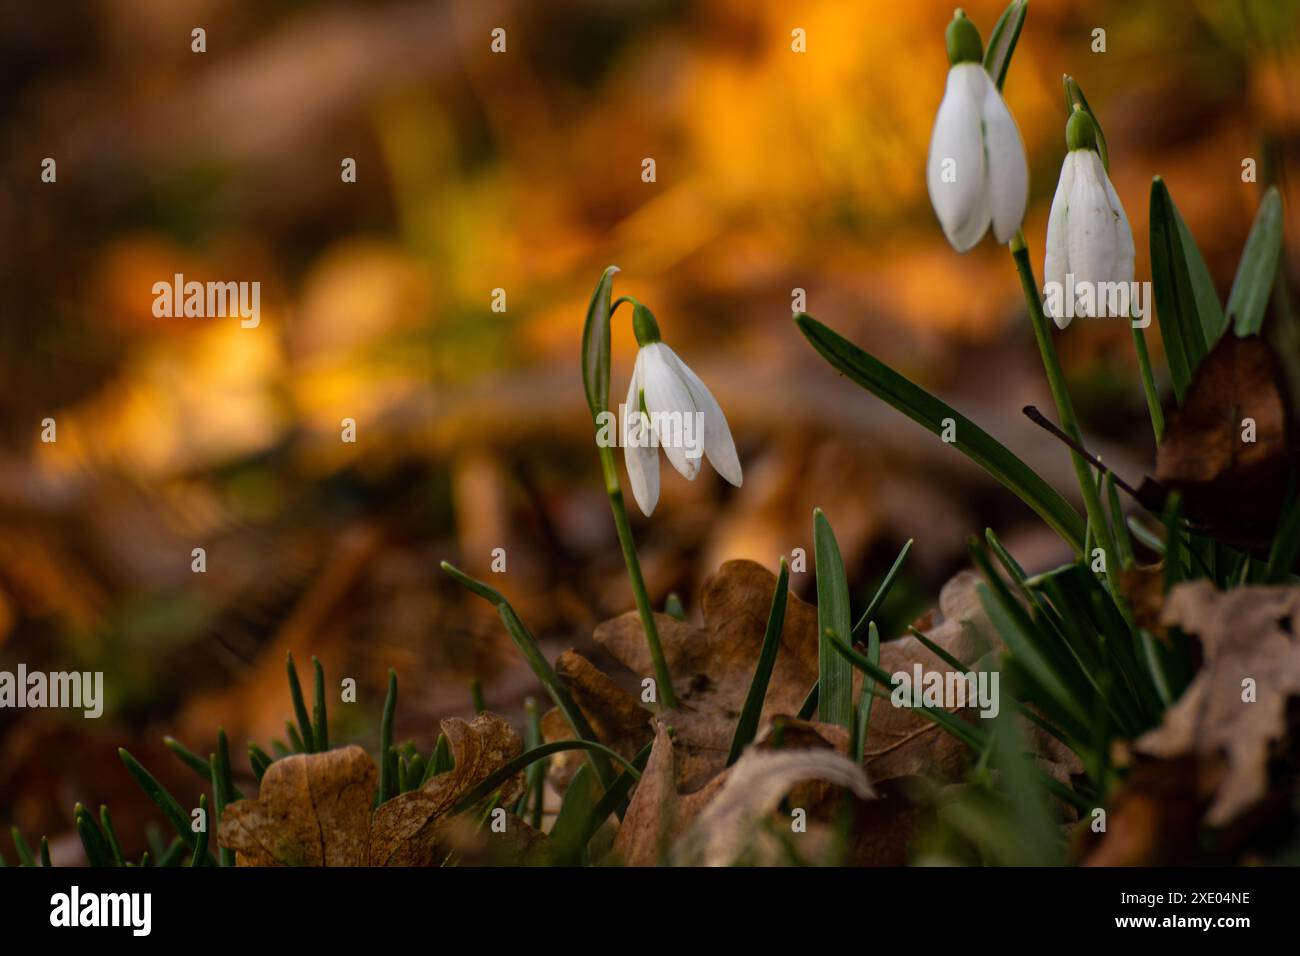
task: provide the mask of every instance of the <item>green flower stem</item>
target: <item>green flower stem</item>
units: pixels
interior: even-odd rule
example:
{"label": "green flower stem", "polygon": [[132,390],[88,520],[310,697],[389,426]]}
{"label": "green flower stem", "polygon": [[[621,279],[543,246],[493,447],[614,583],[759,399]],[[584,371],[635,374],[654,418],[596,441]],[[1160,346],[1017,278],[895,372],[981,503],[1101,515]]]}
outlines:
{"label": "green flower stem", "polygon": [[[1043,311],[1035,278],[1022,231],[1018,231],[1009,245],[1021,282],[1034,332],[1063,430],[1080,446],[1085,447],[1048,325],[1048,320]],[[1111,531],[1090,466],[1084,458],[1071,448],[1070,452],[1090,525],[1105,551],[1108,572],[1111,562],[1119,559]]]}
{"label": "green flower stem", "polygon": [[1141,379],[1156,442],[1158,444],[1163,440],[1164,418],[1143,328],[1131,327],[1135,345]]}
{"label": "green flower stem", "polygon": [[643,628],[654,669],[659,698],[663,705],[670,709],[676,709],[678,705],[660,640],[636,550],[612,449],[598,444],[598,448],[606,490],[609,498],[622,553],[628,569],[635,601]]}

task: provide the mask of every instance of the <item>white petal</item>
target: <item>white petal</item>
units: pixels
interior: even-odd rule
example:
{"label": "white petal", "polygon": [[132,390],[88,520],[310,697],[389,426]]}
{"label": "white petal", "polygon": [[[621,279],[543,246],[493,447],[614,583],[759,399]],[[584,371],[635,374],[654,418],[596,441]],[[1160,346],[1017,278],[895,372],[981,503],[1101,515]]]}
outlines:
{"label": "white petal", "polygon": [[1105,174],[1097,154],[1089,150],[1074,150],[1080,157],[1068,214],[1068,238],[1070,263],[1076,285],[1087,282],[1093,284],[1094,301],[1098,283],[1111,281],[1114,263],[1118,252],[1114,218],[1103,182]]}
{"label": "white petal", "polygon": [[1129,282],[1133,281],[1134,271],[1135,247],[1131,228],[1122,203],[1109,178],[1103,174],[1103,182],[1110,204],[1112,214],[1115,218],[1116,244],[1116,258],[1113,275],[1114,281]]}
{"label": "white petal", "polygon": [[[1069,152],[1063,163],[1059,180],[1049,216],[1046,238],[1046,252],[1043,272],[1045,294],[1051,283],[1057,283],[1058,295],[1047,297],[1045,308],[1060,328],[1064,329],[1071,321],[1066,316],[1064,297],[1066,293],[1066,275],[1069,270],[1067,231],[1068,204],[1075,174],[1074,153]],[[1060,308],[1051,308],[1059,303]]]}
{"label": "white petal", "polygon": [[693,480],[700,468],[700,455],[690,456],[683,440],[685,417],[694,415],[697,409],[686,383],[668,360],[669,350],[661,343],[653,343],[642,348],[640,358],[644,358],[643,385],[646,405],[652,417],[653,427],[670,462],[687,480]]}
{"label": "white petal", "polygon": [[655,508],[659,494],[659,473],[658,452],[651,439],[648,420],[641,415],[640,404],[643,376],[642,355],[639,351],[629,387],[627,402],[624,409],[624,433],[621,437],[624,443],[625,462],[634,498],[644,514],[649,516]]}
{"label": "white petal", "polygon": [[741,486],[743,478],[733,439],[724,415],[718,403],[703,382],[669,347],[664,346],[670,363],[674,364],[687,386],[698,409],[703,414],[703,431],[704,453],[715,470],[734,486]]}
{"label": "white petal", "polygon": [[[936,116],[927,164],[927,181],[932,205],[951,244],[961,253],[975,246],[987,229],[990,218],[982,121],[983,102],[987,75],[978,63],[962,63],[950,68],[945,94]],[[952,181],[944,181],[945,165],[952,165]]]}
{"label": "white petal", "polygon": [[1028,194],[1028,170],[1024,146],[1017,126],[995,84],[986,75],[986,89],[983,106],[984,137],[987,159],[988,192],[993,230],[998,243],[1009,243],[1023,222]]}

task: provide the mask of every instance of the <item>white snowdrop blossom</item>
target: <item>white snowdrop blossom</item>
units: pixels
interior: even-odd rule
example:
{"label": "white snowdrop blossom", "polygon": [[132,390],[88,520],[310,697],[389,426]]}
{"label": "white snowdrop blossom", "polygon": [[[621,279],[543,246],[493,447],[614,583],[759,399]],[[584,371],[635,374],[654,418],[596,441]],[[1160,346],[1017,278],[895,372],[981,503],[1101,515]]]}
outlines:
{"label": "white snowdrop blossom", "polygon": [[1023,140],[1000,92],[980,62],[980,40],[974,25],[959,11],[947,30],[951,65],[945,93],[935,119],[927,165],[927,183],[932,204],[946,236],[956,250],[963,253],[976,246],[991,225],[998,243],[1008,244],[1022,225],[1028,194],[1028,169]]}
{"label": "white snowdrop blossom", "polygon": [[659,468],[658,447],[662,447],[673,467],[690,481],[699,473],[701,456],[705,457],[718,473],[734,486],[742,485],[742,473],[732,436],[721,408],[701,379],[659,338],[658,327],[649,311],[638,304],[633,317],[639,345],[623,414],[625,461],[635,501],[647,517],[653,512],[659,497]]}
{"label": "white snowdrop blossom", "polygon": [[1083,295],[1092,303],[1104,301],[1107,288],[1128,287],[1134,277],[1135,248],[1129,221],[1095,147],[1095,129],[1086,112],[1075,111],[1067,127],[1067,141],[1071,148],[1065,157],[1048,221],[1044,270],[1044,290],[1066,290],[1076,301],[1066,304],[1062,295],[1048,294],[1044,308],[1062,330],[1074,315],[1096,311],[1096,305],[1079,304]]}

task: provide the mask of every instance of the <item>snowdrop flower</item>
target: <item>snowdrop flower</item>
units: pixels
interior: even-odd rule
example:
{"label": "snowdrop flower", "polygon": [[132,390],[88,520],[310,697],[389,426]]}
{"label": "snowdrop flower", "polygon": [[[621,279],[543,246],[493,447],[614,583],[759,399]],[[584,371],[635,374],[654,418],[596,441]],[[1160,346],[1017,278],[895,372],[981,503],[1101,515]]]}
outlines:
{"label": "snowdrop flower", "polygon": [[991,224],[998,243],[1009,243],[1022,224],[1028,193],[1028,171],[1024,147],[1016,124],[997,87],[982,65],[982,44],[976,26],[958,9],[946,32],[950,66],[945,94],[936,115],[927,166],[928,193],[948,240],[958,252],[966,252],[978,243]]}
{"label": "snowdrop flower", "polygon": [[639,347],[623,413],[625,461],[635,499],[646,516],[653,512],[659,496],[659,471],[658,446],[662,446],[671,464],[690,481],[699,473],[701,452],[724,479],[736,486],[742,485],[742,473],[729,427],[718,403],[702,382],[661,339],[658,326],[651,312],[637,302],[634,307],[633,324]]}
{"label": "snowdrop flower", "polygon": [[[1122,283],[1127,287],[1133,281],[1135,248],[1130,225],[1121,202],[1112,185],[1096,148],[1096,128],[1089,114],[1076,106],[1067,124],[1067,143],[1069,150],[1063,164],[1048,223],[1044,269],[1044,289],[1069,289],[1072,296],[1088,294],[1095,303],[1106,283]],[[1073,315],[1087,312],[1064,302],[1064,296],[1048,294],[1046,310],[1063,330]]]}

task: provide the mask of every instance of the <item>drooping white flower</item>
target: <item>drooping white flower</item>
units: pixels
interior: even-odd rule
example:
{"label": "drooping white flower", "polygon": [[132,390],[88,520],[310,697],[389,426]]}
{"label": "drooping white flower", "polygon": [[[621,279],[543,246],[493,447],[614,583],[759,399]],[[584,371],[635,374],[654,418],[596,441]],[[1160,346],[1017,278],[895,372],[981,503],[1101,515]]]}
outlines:
{"label": "drooping white flower", "polygon": [[625,461],[635,500],[645,515],[651,515],[659,497],[659,470],[658,447],[662,448],[675,469],[690,481],[699,473],[701,455],[732,485],[742,485],[742,472],[728,424],[717,401],[696,374],[659,338],[658,328],[649,310],[637,303],[634,312],[634,327],[640,344],[623,413],[625,420],[624,439]]}
{"label": "drooping white flower", "polygon": [[[1078,296],[1087,295],[1094,304],[1102,300],[1103,284],[1133,282],[1135,250],[1131,228],[1121,202],[1110,181],[1096,147],[1095,127],[1087,113],[1076,109],[1067,125],[1068,149],[1049,216],[1044,267],[1045,310],[1063,330],[1075,314],[1086,314],[1088,306],[1077,307]],[[1066,303],[1060,289],[1075,297],[1075,302]]]}
{"label": "drooping white flower", "polygon": [[991,224],[998,243],[1009,243],[1022,224],[1028,195],[1028,170],[1024,146],[1017,125],[996,85],[981,64],[981,44],[977,30],[960,10],[947,29],[950,67],[945,93],[936,116],[927,165],[927,180],[930,198],[947,238],[958,252],[968,251],[981,239]]}

